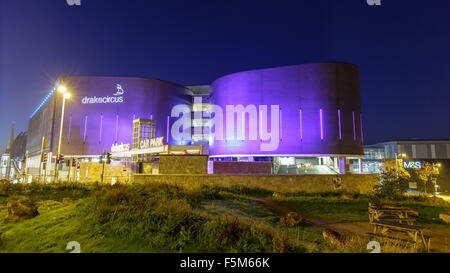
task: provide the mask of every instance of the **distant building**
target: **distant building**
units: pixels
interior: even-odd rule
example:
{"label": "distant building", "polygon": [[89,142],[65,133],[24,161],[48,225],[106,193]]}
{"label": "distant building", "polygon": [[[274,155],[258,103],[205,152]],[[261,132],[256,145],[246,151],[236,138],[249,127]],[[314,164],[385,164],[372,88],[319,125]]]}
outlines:
{"label": "distant building", "polygon": [[[425,162],[432,164],[439,164],[440,177],[437,182],[440,187],[440,191],[446,191],[450,192],[450,139],[430,140],[424,140],[413,139],[409,140],[396,140],[369,145],[365,145],[365,156],[363,162],[363,172],[368,173],[380,173],[384,159],[390,159],[401,158],[401,163],[405,169],[417,168],[421,168]],[[402,155],[407,155],[404,157],[398,155]]]}
{"label": "distant building", "polygon": [[8,143],[7,147],[5,151],[1,156],[0,169],[0,179],[7,179],[18,178],[22,171],[22,163],[21,161],[25,155],[26,151],[27,134],[22,132],[14,139],[14,126],[12,126]]}

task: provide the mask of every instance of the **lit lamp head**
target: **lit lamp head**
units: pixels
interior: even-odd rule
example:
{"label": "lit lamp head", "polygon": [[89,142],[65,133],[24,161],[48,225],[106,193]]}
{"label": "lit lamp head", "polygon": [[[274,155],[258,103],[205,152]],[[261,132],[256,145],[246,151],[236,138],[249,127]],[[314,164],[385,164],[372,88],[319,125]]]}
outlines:
{"label": "lit lamp head", "polygon": [[65,94],[64,92],[64,97],[65,99],[69,99],[71,96],[71,94],[67,92]]}
{"label": "lit lamp head", "polygon": [[58,92],[62,93],[66,93],[67,92],[67,88],[63,85],[59,85],[61,86],[58,86],[57,91],[58,89]]}

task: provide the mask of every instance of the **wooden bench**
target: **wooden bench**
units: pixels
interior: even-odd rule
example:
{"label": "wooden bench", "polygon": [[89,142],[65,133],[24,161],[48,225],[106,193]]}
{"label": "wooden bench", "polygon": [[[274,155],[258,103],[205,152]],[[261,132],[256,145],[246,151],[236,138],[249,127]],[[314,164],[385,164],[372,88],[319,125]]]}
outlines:
{"label": "wooden bench", "polygon": [[420,241],[422,243],[427,252],[430,252],[431,246],[431,237],[424,235],[421,227],[410,225],[385,221],[378,221],[374,220],[371,224],[373,225],[374,229],[374,234],[381,235],[387,237],[386,235],[391,232],[400,232],[405,234],[409,236],[417,245]]}
{"label": "wooden bench", "polygon": [[397,222],[400,224],[404,223],[409,225],[413,225],[418,216],[417,210],[409,208],[401,207],[374,207],[369,205],[368,211],[369,213],[369,219],[371,223],[374,221],[390,221]]}

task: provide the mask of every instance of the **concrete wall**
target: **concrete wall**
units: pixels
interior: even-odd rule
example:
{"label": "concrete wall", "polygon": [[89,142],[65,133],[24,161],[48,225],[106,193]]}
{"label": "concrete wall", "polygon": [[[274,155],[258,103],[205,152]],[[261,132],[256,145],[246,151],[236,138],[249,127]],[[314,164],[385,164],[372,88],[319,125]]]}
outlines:
{"label": "concrete wall", "polygon": [[208,155],[179,155],[181,156],[173,155],[169,155],[165,156],[159,156],[159,173],[162,174],[207,174],[207,169]]}
{"label": "concrete wall", "polygon": [[[131,163],[126,164],[120,163],[113,163],[109,165],[105,163],[104,178],[104,183],[111,183],[113,177],[115,177],[117,182],[126,183],[131,181],[134,170],[136,168],[135,164]],[[101,182],[101,176],[102,172],[103,164],[97,163],[80,163],[79,182],[86,183]],[[73,181],[74,174],[75,168],[72,168],[71,171],[72,172],[71,177],[72,175],[71,181]],[[63,175],[61,172],[61,179],[66,181],[64,174],[68,175],[65,171]]]}
{"label": "concrete wall", "polygon": [[355,193],[366,194],[372,191],[373,187],[379,183],[379,175],[134,175],[134,183],[162,183],[175,184],[187,188],[194,188],[203,184],[209,185],[224,186],[240,185],[252,188],[258,188],[276,192],[288,193],[301,192],[316,193],[338,191],[343,191],[349,193]]}
{"label": "concrete wall", "polygon": [[213,164],[213,173],[216,174],[271,174],[271,162],[243,162],[221,161],[215,161]]}

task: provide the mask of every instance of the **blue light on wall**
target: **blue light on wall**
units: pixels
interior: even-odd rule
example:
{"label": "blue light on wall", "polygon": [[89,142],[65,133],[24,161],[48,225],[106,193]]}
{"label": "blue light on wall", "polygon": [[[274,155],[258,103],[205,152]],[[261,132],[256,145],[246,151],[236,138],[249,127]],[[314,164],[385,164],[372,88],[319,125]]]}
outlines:
{"label": "blue light on wall", "polygon": [[44,99],[37,107],[32,113],[29,117],[31,120],[39,111],[47,102],[52,96],[54,92],[55,92],[57,87],[60,83],[60,80],[58,80],[55,86],[47,95]]}
{"label": "blue light on wall", "polygon": [[56,89],[57,88],[53,88],[47,95],[44,99],[33,112],[30,116],[29,119],[30,117],[30,119],[34,117],[39,110],[43,107],[52,96]]}

